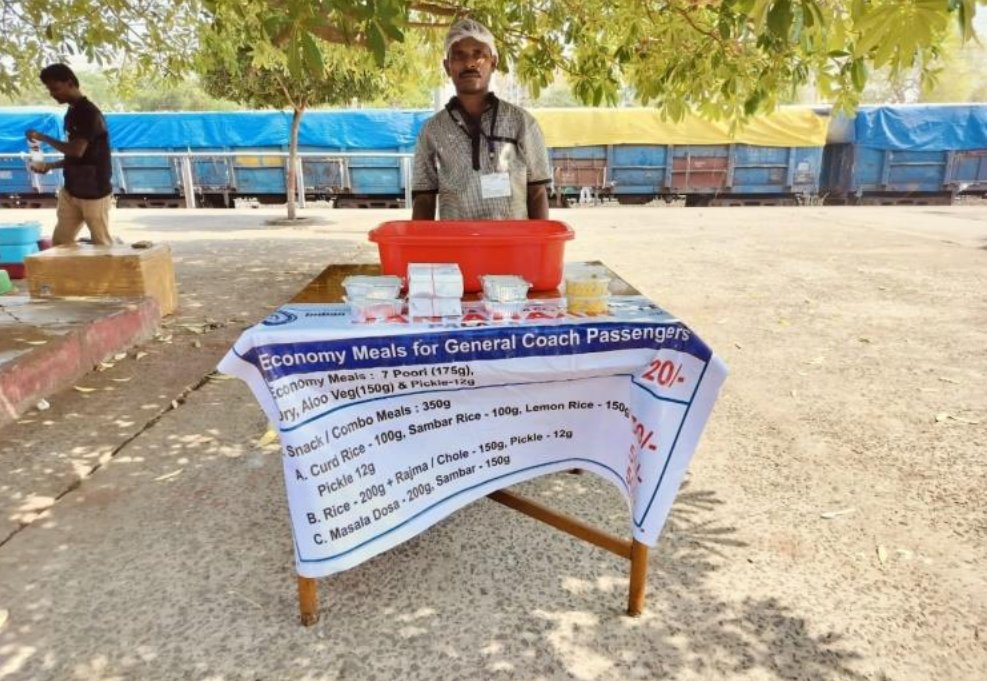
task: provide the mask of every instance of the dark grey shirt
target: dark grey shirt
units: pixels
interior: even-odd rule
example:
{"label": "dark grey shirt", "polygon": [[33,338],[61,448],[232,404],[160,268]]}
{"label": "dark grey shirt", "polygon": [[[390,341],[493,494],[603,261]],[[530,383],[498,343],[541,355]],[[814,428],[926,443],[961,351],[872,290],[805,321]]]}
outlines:
{"label": "dark grey shirt", "polygon": [[[438,194],[439,220],[469,219],[527,219],[527,189],[529,185],[551,183],[552,174],[542,133],[535,119],[523,109],[491,96],[477,127],[454,97],[445,108],[426,121],[419,134],[415,153],[412,188],[413,194],[434,193]],[[507,172],[510,183],[510,197],[483,198],[482,175]]]}

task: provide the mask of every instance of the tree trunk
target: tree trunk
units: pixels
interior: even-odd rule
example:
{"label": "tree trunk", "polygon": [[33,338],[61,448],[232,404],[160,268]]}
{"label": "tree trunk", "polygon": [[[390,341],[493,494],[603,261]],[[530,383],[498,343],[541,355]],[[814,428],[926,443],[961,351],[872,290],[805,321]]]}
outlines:
{"label": "tree trunk", "polygon": [[298,139],[300,124],[304,111],[304,106],[293,108],[287,174],[286,172],[287,184],[286,191],[288,219],[295,220],[297,216],[297,191],[304,191],[304,188],[297,187],[298,182],[296,171],[297,167]]}

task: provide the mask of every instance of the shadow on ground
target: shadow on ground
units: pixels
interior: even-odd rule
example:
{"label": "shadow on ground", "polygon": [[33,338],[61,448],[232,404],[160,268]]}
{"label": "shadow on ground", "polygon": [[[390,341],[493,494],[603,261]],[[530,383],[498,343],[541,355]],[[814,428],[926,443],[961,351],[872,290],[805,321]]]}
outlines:
{"label": "shadow on ground", "polygon": [[[4,446],[31,463],[25,482],[55,479],[65,495],[0,549],[0,605],[10,616],[0,635],[0,679],[298,679],[561,679],[600,680],[739,677],[823,681],[867,679],[853,669],[862,656],[835,632],[821,630],[780,599],[734,596],[717,577],[729,564],[745,560],[745,545],[727,519],[733,515],[712,491],[683,486],[660,544],[651,555],[646,613],[638,619],[626,618],[627,563],[483,499],[411,540],[351,570],[320,581],[321,621],[313,628],[299,627],[291,542],[278,447],[257,443],[267,425],[252,396],[238,381],[208,379],[170,408],[171,386],[194,383],[210,371],[244,326],[263,318],[331,262],[354,262],[363,247],[351,241],[275,239],[259,252],[253,240],[210,241],[192,238],[174,244],[183,307],[171,327],[171,340],[150,345],[157,373],[142,371],[142,380],[156,381],[153,402],[130,381],[113,393],[117,410],[85,403],[88,394],[70,395],[44,414],[59,431],[12,430],[21,447],[4,432]],[[628,533],[626,503],[615,490],[593,475],[555,475],[525,483],[521,491],[613,533]],[[71,463],[106,460],[96,476],[79,475]],[[179,231],[166,218],[150,215],[141,221],[151,229]],[[201,230],[232,228],[225,216],[208,215]],[[134,365],[129,360],[93,379],[92,387]],[[261,216],[246,215],[243,229],[267,229]],[[216,323],[201,335],[180,324]]]}
{"label": "shadow on ground", "polygon": [[[719,517],[728,512],[712,491],[683,486],[659,547],[651,555],[647,610],[638,620],[625,617],[627,565],[607,553],[573,540],[493,502],[480,500],[415,538],[351,570],[320,581],[321,621],[312,629],[299,626],[278,445],[256,446],[243,435],[263,432],[265,419],[252,409],[239,416],[251,398],[236,381],[213,380],[187,400],[184,429],[171,424],[182,412],[170,415],[118,455],[103,474],[84,482],[47,518],[0,551],[0,601],[10,608],[10,621],[0,637],[6,679],[50,678],[371,679],[573,678],[586,680],[730,677],[758,671],[760,678],[829,680],[864,679],[851,668],[859,656],[834,632],[821,632],[778,599],[728,598],[709,583],[728,561],[743,560],[745,545]],[[526,483],[521,490],[611,531],[626,533],[626,506],[616,490],[594,476],[555,475]]]}
{"label": "shadow on ground", "polygon": [[303,215],[311,218],[310,222],[297,224],[275,225],[268,222],[273,219],[286,218],[288,213],[272,215],[268,212],[254,212],[238,210],[231,210],[227,213],[211,211],[195,215],[193,221],[186,217],[180,220],[162,214],[134,215],[127,216],[131,224],[141,226],[159,232],[180,232],[187,233],[191,230],[211,235],[233,231],[251,230],[289,233],[294,229],[306,229],[314,225],[321,226],[330,225],[334,222],[321,214],[316,216]]}

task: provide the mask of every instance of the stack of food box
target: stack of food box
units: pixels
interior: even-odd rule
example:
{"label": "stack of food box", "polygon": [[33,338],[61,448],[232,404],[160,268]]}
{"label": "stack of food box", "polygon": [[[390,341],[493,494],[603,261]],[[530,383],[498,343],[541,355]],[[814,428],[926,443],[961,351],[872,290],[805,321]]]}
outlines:
{"label": "stack of food box", "polygon": [[[529,300],[528,295],[533,286],[525,277],[515,274],[479,275],[483,293],[480,303],[490,321],[518,319],[528,306],[543,303],[554,309],[577,314],[594,315],[608,314],[612,274],[603,266],[585,265],[571,268],[565,273],[564,299],[549,299]],[[453,263],[409,263],[407,269],[407,313],[410,319],[459,317],[463,315],[464,278],[459,266]],[[353,321],[361,322],[383,320],[401,315],[405,308],[400,295],[404,283],[401,277],[391,275],[369,276],[349,276],[343,282]]]}
{"label": "stack of food box", "polygon": [[353,321],[363,322],[399,316],[403,310],[403,302],[400,298],[400,293],[403,283],[401,277],[389,275],[378,276],[362,275],[355,275],[344,278],[343,285],[346,291],[345,301],[348,303]]}
{"label": "stack of food box", "polygon": [[462,298],[464,291],[463,277],[458,264],[408,263],[408,296],[409,314],[412,318],[421,317],[453,317],[462,315]]}
{"label": "stack of food box", "polygon": [[[408,315],[413,318],[462,317],[462,297],[464,293],[464,280],[458,265],[443,263],[409,263],[407,270],[408,296]],[[374,276],[359,275],[347,277],[342,283],[346,291],[345,299],[349,306],[353,321],[360,322],[383,320],[400,315],[403,310],[403,302],[399,295],[403,284],[401,277],[390,275]]]}
{"label": "stack of food box", "polygon": [[521,314],[527,302],[527,296],[532,284],[520,276],[514,275],[481,275],[480,279],[483,287],[483,304],[485,312],[492,320],[508,319]]}

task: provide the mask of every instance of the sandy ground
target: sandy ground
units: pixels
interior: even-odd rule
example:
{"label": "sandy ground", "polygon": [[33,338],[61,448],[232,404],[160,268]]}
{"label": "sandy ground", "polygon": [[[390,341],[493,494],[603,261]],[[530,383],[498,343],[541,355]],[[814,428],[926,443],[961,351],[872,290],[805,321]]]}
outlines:
{"label": "sandy ground", "polygon": [[[240,382],[205,378],[241,329],[284,301],[327,263],[375,259],[365,231],[398,211],[309,211],[322,222],[304,227],[267,228],[261,219],[275,211],[117,211],[117,233],[129,240],[169,241],[174,249],[183,307],[161,337],[82,382],[96,392],[66,391],[51,398],[52,409],[0,430],[0,620],[0,679],[84,680],[581,679],[981,680],[987,677],[987,353],[987,206],[966,207],[733,209],[586,208],[555,212],[578,231],[566,258],[602,260],[685,321],[726,360],[731,372],[660,543],[651,556],[646,615],[625,618],[626,568],[619,560],[486,500],[478,502],[396,549],[320,584],[322,621],[313,629],[298,627],[290,542],[277,447],[257,445],[267,425],[251,396]],[[594,476],[557,475],[525,484],[522,490],[614,532],[626,533],[628,517],[616,492]],[[51,213],[5,211],[4,218],[52,220]]]}

